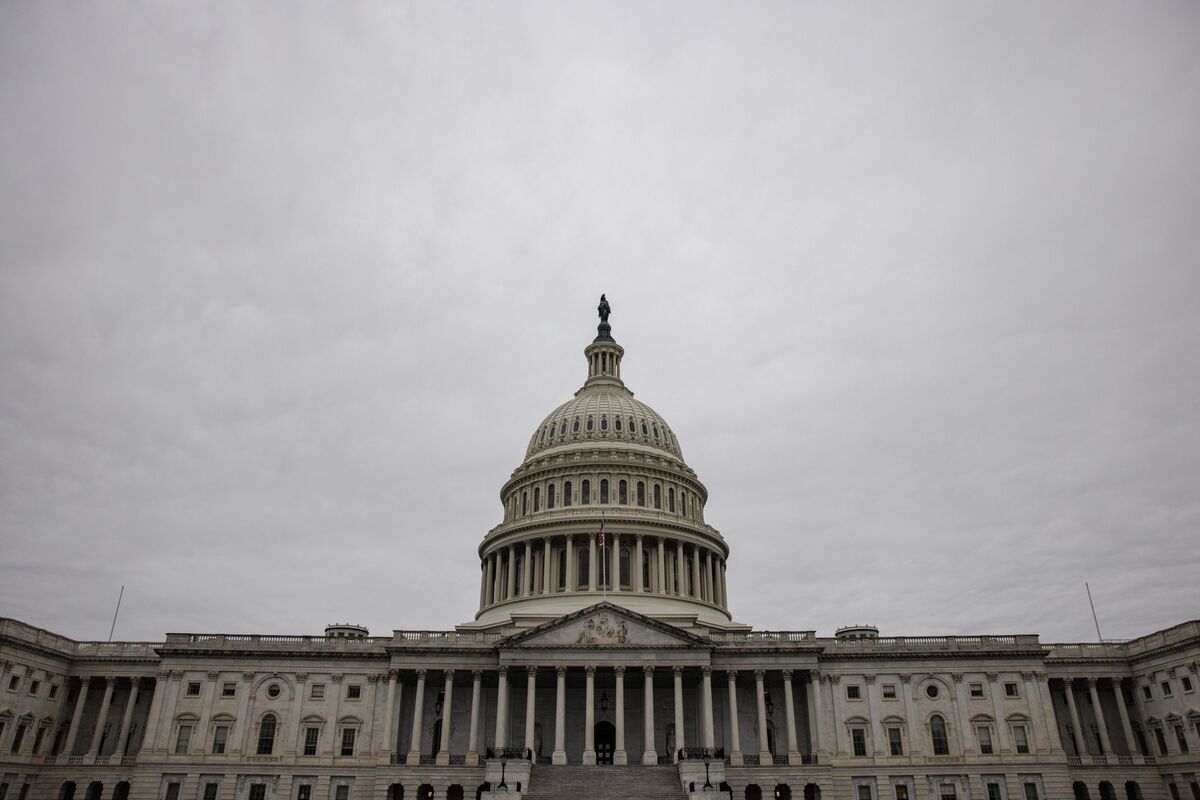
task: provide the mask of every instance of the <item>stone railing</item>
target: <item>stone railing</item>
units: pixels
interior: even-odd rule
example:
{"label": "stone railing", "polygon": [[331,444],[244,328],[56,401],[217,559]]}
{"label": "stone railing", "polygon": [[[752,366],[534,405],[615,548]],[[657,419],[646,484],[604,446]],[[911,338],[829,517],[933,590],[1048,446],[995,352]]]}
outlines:
{"label": "stone railing", "polygon": [[1128,640],[1107,640],[1095,643],[1060,643],[1048,645],[1046,649],[1048,658],[1071,659],[1075,660],[1086,659],[1132,658],[1162,648],[1171,646],[1200,638],[1200,621],[1190,621],[1139,638]]}
{"label": "stone railing", "polygon": [[392,637],[375,637],[357,638],[301,635],[219,634],[191,633],[168,633],[166,639],[166,647],[173,648],[208,650],[246,650],[250,651],[293,650],[299,648],[307,651],[330,652],[358,652],[376,650],[382,651],[382,647],[392,641]]}
{"label": "stone railing", "polygon": [[10,618],[0,618],[0,638],[8,638],[16,641],[59,652],[65,655],[86,658],[123,658],[156,657],[155,650],[162,646],[162,642],[117,642],[77,641],[27,624]]}
{"label": "stone railing", "polygon": [[430,642],[440,644],[482,644],[491,643],[513,634],[513,630],[502,633],[491,631],[472,631],[468,632],[450,631],[414,630],[410,631],[398,630],[394,632],[394,640],[400,643],[419,642],[417,643]]}
{"label": "stone railing", "polygon": [[1040,647],[1039,637],[1034,634],[1016,635],[946,636],[905,636],[850,639],[823,639],[818,641],[827,646],[828,650],[836,652],[915,651],[982,651],[1035,649]]}
{"label": "stone railing", "polygon": [[815,631],[753,631],[745,632],[709,631],[708,636],[712,641],[724,644],[759,644],[801,642],[816,642]]}
{"label": "stone railing", "polygon": [[623,536],[635,533],[620,530],[621,523],[645,521],[663,522],[700,530],[719,543],[725,541],[717,530],[705,522],[697,520],[692,517],[662,509],[615,503],[603,504],[594,503],[538,511],[495,526],[485,534],[484,541],[533,525],[584,520],[591,521],[596,520],[602,510],[606,515],[606,528]]}

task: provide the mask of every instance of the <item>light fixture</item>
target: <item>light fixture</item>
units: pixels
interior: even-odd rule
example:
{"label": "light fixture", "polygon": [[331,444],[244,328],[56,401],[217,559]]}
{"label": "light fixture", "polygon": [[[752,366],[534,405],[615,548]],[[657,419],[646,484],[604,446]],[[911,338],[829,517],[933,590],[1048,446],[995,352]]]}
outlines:
{"label": "light fixture", "polygon": [[609,701],[606,692],[603,692],[599,702],[601,711],[603,712],[607,712],[609,704]]}
{"label": "light fixture", "polygon": [[770,695],[769,691],[764,690],[765,705],[768,716],[773,716],[774,706],[773,702]]}
{"label": "light fixture", "polygon": [[445,694],[444,690],[439,692],[435,704],[434,709],[436,714],[441,715],[444,705],[444,700]]}

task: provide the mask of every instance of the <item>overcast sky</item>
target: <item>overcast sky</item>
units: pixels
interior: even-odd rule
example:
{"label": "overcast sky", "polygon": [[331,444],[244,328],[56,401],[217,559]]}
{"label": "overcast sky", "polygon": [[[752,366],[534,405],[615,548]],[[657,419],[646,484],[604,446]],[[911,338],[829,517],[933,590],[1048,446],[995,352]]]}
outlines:
{"label": "overcast sky", "polygon": [[1200,616],[1200,4],[1152,3],[479,3],[219,4],[6,2],[0,15],[0,613],[80,639],[106,638],[120,585],[127,585],[116,638],[157,639],[170,630],[317,634],[328,621],[356,621],[383,635],[395,628],[447,628],[472,618],[478,604],[478,541],[502,516],[498,493],[541,419],[582,384],[599,293],[608,292],[627,385],[669,421],[710,494],[706,517],[730,543],[729,594],[735,618],[759,628],[817,630],[870,621],[886,634],[1039,632],[1046,641],[1096,638],[1083,583],[1090,581],[1105,638],[1132,637]]}

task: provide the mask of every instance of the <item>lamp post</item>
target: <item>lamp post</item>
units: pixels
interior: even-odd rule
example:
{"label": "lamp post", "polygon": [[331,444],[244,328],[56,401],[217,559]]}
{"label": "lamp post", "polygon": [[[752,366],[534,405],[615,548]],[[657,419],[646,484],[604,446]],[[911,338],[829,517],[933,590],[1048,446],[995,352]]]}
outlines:
{"label": "lamp post", "polygon": [[706,748],[704,751],[704,762],[706,773],[706,780],[703,788],[710,791],[713,787],[710,780],[709,763],[710,751]]}

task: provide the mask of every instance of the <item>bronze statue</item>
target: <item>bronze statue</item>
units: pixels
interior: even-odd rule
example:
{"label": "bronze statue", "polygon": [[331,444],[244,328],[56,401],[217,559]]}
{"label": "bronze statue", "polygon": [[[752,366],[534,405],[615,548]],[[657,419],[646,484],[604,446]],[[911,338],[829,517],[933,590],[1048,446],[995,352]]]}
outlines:
{"label": "bronze statue", "polygon": [[608,302],[606,299],[605,294],[602,294],[600,303],[598,307],[598,312],[600,317],[601,323],[607,323],[610,312],[610,307]]}

